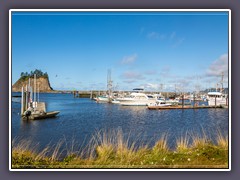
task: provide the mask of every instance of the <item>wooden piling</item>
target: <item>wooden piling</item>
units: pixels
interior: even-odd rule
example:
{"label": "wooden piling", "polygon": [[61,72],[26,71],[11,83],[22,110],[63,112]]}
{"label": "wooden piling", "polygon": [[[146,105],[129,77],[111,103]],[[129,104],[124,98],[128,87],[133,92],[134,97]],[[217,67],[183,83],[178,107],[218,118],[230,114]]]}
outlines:
{"label": "wooden piling", "polygon": [[193,94],[193,107],[195,107],[195,94]]}
{"label": "wooden piling", "polygon": [[184,108],[184,95],[182,95],[182,108]]}
{"label": "wooden piling", "polygon": [[21,104],[21,115],[24,113],[25,109],[25,96],[24,89],[22,86],[22,91]]}
{"label": "wooden piling", "polygon": [[216,94],[215,97],[215,109],[216,107],[216,103],[217,105],[216,100]]}

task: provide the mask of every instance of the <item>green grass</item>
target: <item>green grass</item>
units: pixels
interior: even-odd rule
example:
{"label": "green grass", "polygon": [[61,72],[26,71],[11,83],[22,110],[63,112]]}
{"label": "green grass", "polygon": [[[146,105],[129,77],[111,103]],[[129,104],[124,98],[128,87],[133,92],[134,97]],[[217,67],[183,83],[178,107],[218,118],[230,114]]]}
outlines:
{"label": "green grass", "polygon": [[[92,139],[87,147],[78,151],[73,151],[75,144],[74,140],[70,144],[65,144],[67,152],[65,158],[60,158],[61,154],[60,150],[64,145],[64,141],[60,141],[54,146],[48,146],[40,152],[37,151],[37,145],[28,140],[24,140],[12,143],[12,168],[93,168],[228,168],[228,138],[223,136],[219,133],[216,144],[214,144],[208,140],[206,136],[202,137],[194,136],[188,136],[186,135],[176,140],[176,149],[171,151],[167,145],[167,135],[163,135],[151,149],[146,145],[136,146],[136,143],[130,143],[128,138],[124,138],[122,131],[118,130],[109,132],[103,131],[98,132]],[[190,137],[191,137],[191,144],[189,144]]]}

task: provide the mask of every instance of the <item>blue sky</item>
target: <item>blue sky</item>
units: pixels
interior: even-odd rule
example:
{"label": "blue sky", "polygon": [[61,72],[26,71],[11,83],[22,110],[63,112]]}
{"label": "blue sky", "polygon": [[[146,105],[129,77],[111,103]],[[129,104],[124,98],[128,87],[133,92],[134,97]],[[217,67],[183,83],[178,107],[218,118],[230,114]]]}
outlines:
{"label": "blue sky", "polygon": [[228,65],[228,12],[13,12],[12,17],[12,83],[16,82],[22,72],[38,69],[48,73],[52,88],[58,90],[88,90],[92,89],[101,90],[107,90],[107,73],[109,68],[111,71],[111,76],[116,90],[129,90],[140,87],[150,91],[161,90],[170,91],[175,89],[176,86],[178,91],[195,91],[197,86],[203,89],[215,86],[221,80],[220,75],[224,71],[224,86],[227,87]]}

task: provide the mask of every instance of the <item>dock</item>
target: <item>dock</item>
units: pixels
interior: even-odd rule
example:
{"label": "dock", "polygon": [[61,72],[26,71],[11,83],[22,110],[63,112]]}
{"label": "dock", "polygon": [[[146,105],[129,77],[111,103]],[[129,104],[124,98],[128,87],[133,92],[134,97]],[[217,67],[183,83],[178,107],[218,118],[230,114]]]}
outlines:
{"label": "dock", "polygon": [[34,74],[34,87],[33,89],[30,85],[30,78],[29,80],[29,84],[27,85],[25,91],[23,86],[22,88],[21,103],[21,116],[23,120],[28,120],[43,119],[55,117],[55,116],[61,112],[57,111],[46,112],[46,106],[45,102],[39,102],[39,87],[38,90],[38,99],[37,101],[36,91],[37,93],[36,84],[36,74]]}
{"label": "dock", "polygon": [[224,108],[221,106],[183,106],[177,105],[179,106],[148,106],[148,109],[151,110],[164,110],[179,109],[200,109],[215,108]]}

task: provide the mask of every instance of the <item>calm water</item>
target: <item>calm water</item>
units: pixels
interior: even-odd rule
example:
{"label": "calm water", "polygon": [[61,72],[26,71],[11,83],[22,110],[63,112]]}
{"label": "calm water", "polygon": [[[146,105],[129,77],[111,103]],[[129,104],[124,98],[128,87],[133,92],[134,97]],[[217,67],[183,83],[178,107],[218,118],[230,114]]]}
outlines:
{"label": "calm water", "polygon": [[55,118],[42,120],[28,121],[21,120],[20,113],[20,103],[12,101],[12,138],[25,139],[30,139],[39,144],[41,149],[51,143],[56,143],[60,140],[64,139],[69,142],[74,139],[76,143],[82,144],[86,144],[95,133],[100,130],[108,130],[121,129],[126,136],[129,136],[131,141],[140,141],[147,144],[152,145],[166,132],[168,135],[168,142],[170,147],[174,147],[176,140],[181,136],[185,136],[186,133],[192,132],[201,136],[203,131],[214,141],[218,130],[227,135],[228,133],[228,109],[219,109],[177,110],[149,110],[145,107],[125,107],[117,104],[97,103],[89,99],[75,98],[70,94],[40,94],[40,101],[46,102],[48,112],[49,111],[59,110],[60,114]]}

